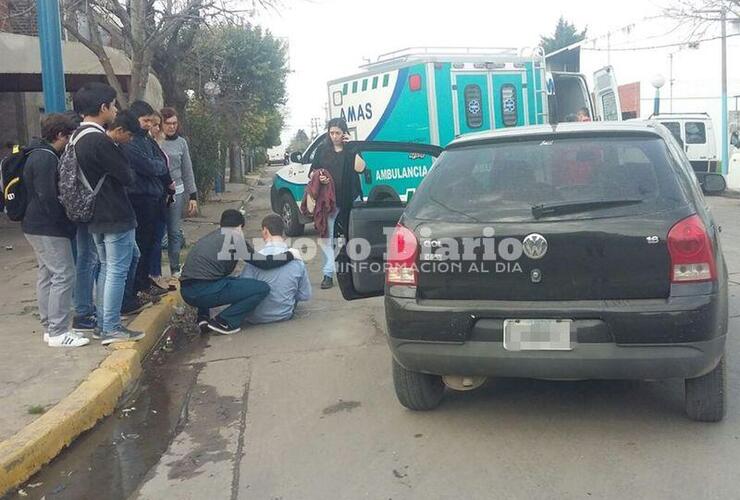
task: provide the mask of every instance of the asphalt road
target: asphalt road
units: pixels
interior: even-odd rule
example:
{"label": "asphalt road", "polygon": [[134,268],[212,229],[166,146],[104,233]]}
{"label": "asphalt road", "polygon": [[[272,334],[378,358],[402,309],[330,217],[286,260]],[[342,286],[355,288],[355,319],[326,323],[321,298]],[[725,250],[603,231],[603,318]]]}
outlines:
{"label": "asphalt road", "polygon": [[[495,380],[480,389],[467,393],[449,392],[439,410],[423,413],[406,410],[396,401],[391,380],[391,357],[385,342],[382,299],[344,302],[338,289],[319,291],[320,259],[309,263],[315,298],[300,308],[292,322],[249,328],[236,336],[204,339],[190,355],[170,360],[179,386],[176,394],[166,394],[170,406],[183,405],[181,423],[170,443],[164,442],[152,461],[146,422],[125,431],[142,437],[128,445],[125,459],[111,474],[118,486],[106,490],[109,480],[96,481],[93,471],[87,493],[65,491],[45,498],[219,499],[482,499],[637,498],[662,499],[737,498],[740,487],[740,377],[737,363],[740,338],[732,334],[729,340],[729,411],[722,424],[702,424],[689,421],[683,414],[683,382],[676,380],[656,382]],[[740,313],[740,199],[712,198],[710,202],[723,229],[724,250],[732,271],[730,334],[738,330]],[[269,186],[260,186],[249,208],[247,235],[256,235],[261,217],[268,212]],[[143,461],[145,451],[153,466],[139,464],[147,473],[131,474],[138,453]],[[68,453],[80,455],[85,447],[85,438]]]}
{"label": "asphalt road", "polygon": [[[380,298],[346,303],[337,290],[318,291],[319,262],[310,265],[315,297],[291,322],[249,329],[234,337],[214,337],[195,362],[201,367],[194,392],[205,396],[190,404],[189,422],[131,498],[287,499],[580,498],[736,498],[740,487],[737,465],[740,461],[740,379],[735,355],[740,349],[740,339],[734,334],[729,339],[729,412],[721,424],[692,423],[683,415],[683,383],[679,381],[646,382],[497,380],[469,393],[449,393],[440,409],[426,413],[409,412],[397,403],[392,386],[389,352],[385,344],[383,306]],[[714,197],[709,201],[723,229],[723,246],[731,271],[740,270],[740,200]],[[267,188],[260,188],[251,210],[250,230],[267,210]],[[731,333],[738,329],[740,272],[731,286]]]}

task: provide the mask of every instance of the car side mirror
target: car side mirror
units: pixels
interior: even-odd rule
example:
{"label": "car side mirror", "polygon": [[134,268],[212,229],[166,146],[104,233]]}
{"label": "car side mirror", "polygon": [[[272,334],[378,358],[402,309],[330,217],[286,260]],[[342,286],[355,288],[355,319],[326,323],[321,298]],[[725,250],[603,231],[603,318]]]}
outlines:
{"label": "car side mirror", "polygon": [[699,178],[703,192],[709,194],[714,194],[723,192],[726,190],[727,186],[726,180],[722,174],[716,173],[706,173]]}
{"label": "car side mirror", "polygon": [[294,163],[301,163],[302,157],[302,153],[298,152],[292,152],[290,156],[290,161]]}
{"label": "car side mirror", "polygon": [[364,173],[363,171],[364,179],[366,184],[372,184],[373,179],[372,176],[372,172],[369,168],[365,168]]}

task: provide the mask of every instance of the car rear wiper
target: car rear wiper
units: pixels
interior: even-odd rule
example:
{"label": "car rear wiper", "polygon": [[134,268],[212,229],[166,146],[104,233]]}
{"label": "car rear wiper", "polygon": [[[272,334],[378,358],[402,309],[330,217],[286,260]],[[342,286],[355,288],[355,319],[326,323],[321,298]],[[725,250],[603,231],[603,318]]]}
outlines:
{"label": "car rear wiper", "polygon": [[537,219],[541,218],[545,216],[563,214],[582,212],[594,209],[598,209],[624,206],[642,203],[642,199],[613,199],[611,200],[589,200],[569,202],[552,203],[535,205],[531,207],[532,214]]}

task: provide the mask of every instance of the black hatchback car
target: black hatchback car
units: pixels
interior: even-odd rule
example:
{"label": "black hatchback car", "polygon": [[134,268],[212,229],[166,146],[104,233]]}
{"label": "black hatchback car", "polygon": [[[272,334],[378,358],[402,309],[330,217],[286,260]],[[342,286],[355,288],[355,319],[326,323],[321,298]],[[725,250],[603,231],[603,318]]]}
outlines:
{"label": "black hatchback car", "polygon": [[[352,147],[363,156],[393,151],[412,163],[430,155],[438,157],[406,207],[396,198],[354,203],[343,235],[350,240],[338,254],[338,282],[347,300],[384,295],[388,340],[393,356],[393,380],[399,402],[412,410],[429,410],[439,405],[446,387],[461,390],[475,389],[489,377],[519,377],[553,379],[685,379],[686,412],[690,418],[702,421],[721,421],[725,411],[725,342],[728,322],[727,271],[716,226],[686,155],[663,126],[645,121],[620,124],[592,123],[529,127],[465,136],[444,149],[416,144],[356,142]],[[706,177],[703,191],[724,190],[724,178]]]}

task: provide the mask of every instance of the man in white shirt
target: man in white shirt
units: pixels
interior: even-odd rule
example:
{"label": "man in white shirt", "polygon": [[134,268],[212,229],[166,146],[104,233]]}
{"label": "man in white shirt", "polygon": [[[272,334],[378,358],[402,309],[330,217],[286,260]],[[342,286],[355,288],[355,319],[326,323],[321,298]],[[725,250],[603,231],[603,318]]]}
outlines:
{"label": "man in white shirt", "polygon": [[[280,268],[266,270],[259,269],[252,265],[246,264],[241,274],[242,278],[249,278],[265,282],[270,286],[270,294],[244,319],[249,323],[255,324],[268,323],[286,320],[292,318],[297,302],[311,300],[311,286],[305,263],[301,260],[295,259]],[[262,222],[262,236],[266,244],[258,253],[265,256],[282,254],[290,249],[283,238],[284,230],[284,223],[281,217],[274,213],[265,217]]]}

